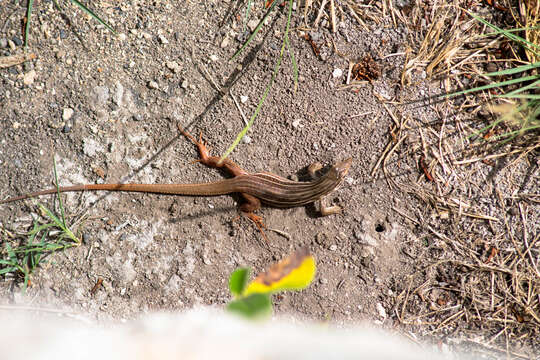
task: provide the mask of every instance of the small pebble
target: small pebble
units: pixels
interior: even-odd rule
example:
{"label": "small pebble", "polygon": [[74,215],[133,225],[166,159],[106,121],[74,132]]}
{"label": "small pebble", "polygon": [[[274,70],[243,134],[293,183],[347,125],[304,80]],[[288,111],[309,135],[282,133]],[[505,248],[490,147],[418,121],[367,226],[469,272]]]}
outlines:
{"label": "small pebble", "polygon": [[242,141],[247,144],[251,143],[252,142],[252,138],[250,136],[246,135],[242,138]]}
{"label": "small pebble", "polygon": [[210,60],[214,62],[218,60],[219,58],[218,56],[213,54],[214,55],[210,55]]}
{"label": "small pebble", "polygon": [[187,80],[184,79],[181,84],[181,86],[183,89],[187,89],[188,88],[188,84]]}
{"label": "small pebble", "polygon": [[23,80],[24,85],[30,86],[29,85],[33,84],[34,81],[36,76],[36,71],[34,70],[32,70],[30,71],[24,75]]}
{"label": "small pebble", "polygon": [[65,57],[66,53],[64,50],[60,50],[55,53],[55,57],[58,59],[60,59],[64,57]]}
{"label": "small pebble", "polygon": [[177,63],[173,61],[167,61],[166,64],[167,68],[175,73],[178,73],[181,69],[180,65]]}
{"label": "small pebble", "polygon": [[74,110],[70,108],[64,108],[63,110],[62,119],[65,121],[70,120],[74,113]]}
{"label": "small pebble", "polygon": [[17,46],[21,46],[22,44],[22,42],[19,37],[16,36],[12,37],[12,39],[13,43]]}
{"label": "small pebble", "polygon": [[254,31],[257,26],[259,22],[259,20],[255,19],[250,20],[247,24],[248,28],[252,31]]}
{"label": "small pebble", "polygon": [[343,73],[342,69],[338,68],[334,69],[334,70],[332,74],[333,78],[338,78],[342,76],[343,74]]}
{"label": "small pebble", "polygon": [[5,38],[0,38],[0,48],[7,48],[8,44],[8,40]]}
{"label": "small pebble", "polygon": [[230,42],[230,41],[229,37],[225,36],[222,41],[220,45],[221,48],[225,48],[229,46]]}
{"label": "small pebble", "polygon": [[292,126],[295,128],[299,128],[297,127],[301,126],[301,119],[297,119],[292,122]]}
{"label": "small pebble", "polygon": [[67,34],[62,28],[59,32],[59,35],[61,39],[63,39],[67,38]]}
{"label": "small pebble", "polygon": [[485,66],[487,72],[495,72],[499,69],[497,69],[497,65],[493,62],[489,62],[486,66],[486,68]]}
{"label": "small pebble", "polygon": [[159,86],[157,82],[155,81],[149,81],[148,83],[148,87],[151,89],[158,89]]}
{"label": "small pebble", "polygon": [[337,249],[337,245],[333,244],[334,245],[331,245],[329,249],[331,250],[329,251],[336,251]]}
{"label": "small pebble", "polygon": [[8,45],[9,47],[12,51],[16,50],[16,46],[14,42],[12,40],[8,40]]}
{"label": "small pebble", "polygon": [[387,316],[386,311],[382,305],[381,303],[377,303],[376,306],[377,311],[380,317],[384,319],[386,319]]}
{"label": "small pebble", "polygon": [[248,39],[250,32],[246,30],[247,31],[242,32],[237,35],[236,39],[238,42],[243,43]]}
{"label": "small pebble", "polygon": [[122,33],[121,32],[118,36],[118,39],[121,41],[125,41],[127,37],[126,38],[126,34]]}
{"label": "small pebble", "polygon": [[243,95],[239,97],[241,98],[240,99],[241,103],[246,103],[248,99],[248,96]]}
{"label": "small pebble", "polygon": [[164,35],[160,34],[158,37],[160,42],[163,44],[168,44],[169,42]]}
{"label": "small pebble", "polygon": [[69,133],[71,130],[71,125],[66,123],[63,128],[62,131],[64,133]]}

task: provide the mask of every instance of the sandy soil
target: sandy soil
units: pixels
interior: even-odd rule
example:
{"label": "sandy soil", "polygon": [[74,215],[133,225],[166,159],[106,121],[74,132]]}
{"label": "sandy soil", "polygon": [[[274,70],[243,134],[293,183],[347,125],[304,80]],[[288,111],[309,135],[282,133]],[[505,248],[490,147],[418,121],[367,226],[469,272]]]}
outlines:
{"label": "sandy soil", "polygon": [[[330,196],[330,201],[344,208],[343,214],[319,218],[315,207],[259,210],[269,228],[286,233],[287,237],[268,229],[268,244],[246,218],[236,220],[238,196],[192,198],[146,194],[106,193],[65,194],[66,213],[75,224],[84,241],[82,246],[52,255],[34,275],[26,296],[21,295],[20,283],[8,276],[0,287],[0,292],[9,304],[48,304],[86,313],[98,319],[127,319],[152,310],[182,310],[197,304],[221,305],[228,302],[227,277],[237,266],[250,266],[258,271],[302,245],[308,245],[317,258],[318,273],[314,284],[303,292],[276,297],[276,312],[291,312],[306,318],[340,322],[374,321],[386,327],[413,331],[416,335],[453,344],[472,339],[489,339],[497,333],[482,333],[482,327],[471,319],[440,327],[429,324],[434,319],[446,319],[468,301],[452,291],[443,304],[437,302],[445,288],[464,279],[459,266],[450,268],[444,261],[459,258],[459,250],[443,239],[467,229],[472,242],[497,233],[488,220],[455,217],[451,207],[449,217],[408,189],[416,187],[438,192],[440,183],[431,183],[423,174],[418,162],[423,148],[449,118],[446,136],[452,139],[461,130],[447,104],[407,103],[441,92],[441,83],[427,78],[424,70],[413,72],[410,85],[404,87],[401,77],[408,49],[414,47],[412,29],[375,5],[368,5],[380,18],[367,18],[363,26],[347,13],[340,15],[336,33],[325,18],[318,27],[305,32],[300,10],[294,13],[290,41],[299,71],[299,86],[295,93],[290,55],[286,55],[276,81],[252,129],[230,157],[249,172],[266,171],[305,180],[307,166],[316,160],[328,165],[352,155],[353,166],[343,185]],[[214,154],[222,154],[245,124],[231,94],[247,117],[251,116],[268,82],[278,56],[286,23],[285,7],[273,14],[253,43],[236,61],[228,60],[246,38],[242,26],[244,6],[228,1],[178,2],[138,0],[115,6],[102,1],[90,4],[122,34],[117,38],[73,6],[65,10],[74,27],[70,27],[48,1],[35,4],[30,50],[38,56],[30,62],[0,70],[0,194],[1,198],[51,187],[54,157],[61,185],[103,182],[177,183],[205,182],[224,178],[221,172],[191,162],[199,155],[192,143],[177,133],[177,123],[205,136]],[[479,186],[465,188],[463,177],[447,175],[456,197],[472,206],[468,212],[486,214],[504,221],[505,209],[498,207],[493,188],[509,174],[486,165],[469,181]],[[0,55],[21,53],[19,25],[25,9],[11,3],[0,7],[0,37],[9,42]],[[28,229],[36,208],[31,200],[0,206],[0,223],[11,232]],[[350,62],[368,63],[374,79],[345,87]],[[504,192],[538,193],[538,162],[529,182],[508,185]],[[516,200],[510,207],[526,206],[530,239],[538,232],[538,206],[521,204]],[[531,353],[538,339],[510,339],[517,352]],[[248,29],[263,15],[262,2],[255,2]],[[415,315],[433,310],[433,305],[451,309],[415,320]],[[525,164],[511,171],[515,179],[531,170]],[[377,161],[400,140],[398,149],[382,164]],[[423,296],[409,291],[429,282]],[[317,57],[304,35],[309,34],[320,53]],[[104,285],[93,294],[89,293],[100,277]],[[39,200],[54,208],[54,196]],[[503,336],[492,344],[504,348]]]}

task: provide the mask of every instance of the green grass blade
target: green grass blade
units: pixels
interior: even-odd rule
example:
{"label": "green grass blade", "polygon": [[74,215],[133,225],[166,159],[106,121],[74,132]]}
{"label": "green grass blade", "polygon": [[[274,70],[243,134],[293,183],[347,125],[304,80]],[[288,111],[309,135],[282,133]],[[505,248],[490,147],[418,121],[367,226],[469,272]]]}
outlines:
{"label": "green grass blade", "polygon": [[512,33],[506,30],[500,28],[492,24],[480,17],[470,12],[467,12],[478,21],[491,28],[496,32],[503,35],[509,39],[520,44],[532,52],[538,57],[538,54],[533,48],[540,50],[540,45],[532,43],[523,38]]}
{"label": "green grass blade", "polygon": [[24,46],[25,50],[26,50],[28,46],[29,32],[30,30],[31,16],[34,0],[29,0],[28,3],[26,15],[25,33]]}
{"label": "green grass blade", "polygon": [[299,75],[298,68],[293,51],[290,47],[290,44],[288,36],[285,39],[287,47],[287,49],[290,55],[293,68],[294,89],[295,94],[298,88],[298,73]]}
{"label": "green grass blade", "polygon": [[[223,155],[220,159],[220,162],[224,160],[234,149],[236,147],[252,125],[254,121],[261,109],[264,102],[268,95],[272,85],[276,77],[282,61],[284,52],[286,47],[286,43],[284,39],[282,45],[281,50],[276,64],[270,80],[259,102],[255,111],[248,122],[248,123],[237,136],[235,140]],[[289,7],[288,20],[286,29],[285,34],[285,38],[288,36],[289,29],[290,19],[292,12],[292,1],[289,1]],[[275,0],[273,4],[277,3],[279,1]]]}
{"label": "green grass blade", "polygon": [[245,31],[246,30],[247,20],[249,18],[249,14],[251,9],[252,4],[252,0],[248,0],[245,15],[243,25],[243,31]]}
{"label": "green grass blade", "polygon": [[[20,270],[16,267],[5,267],[7,268],[0,269],[0,275],[4,275],[5,274],[15,272]],[[10,264],[5,264],[8,265],[12,265]],[[1,261],[0,263],[1,265]]]}
{"label": "green grass blade", "polygon": [[[504,30],[508,32],[511,33],[515,33],[530,30],[535,30],[540,29],[540,24],[539,26],[529,27],[524,27],[509,29]],[[500,35],[500,33],[495,31],[496,32],[488,33],[484,34],[484,36],[487,36]]]}
{"label": "green grass blade", "polygon": [[275,0],[267,11],[265,15],[258,24],[252,33],[244,43],[239,50],[237,50],[233,56],[229,59],[231,60],[235,59],[249,44],[257,34],[262,27],[265,21],[269,16],[271,12],[274,8],[278,2],[277,0],[276,1]]}
{"label": "green grass blade", "polygon": [[507,69],[495,72],[484,74],[486,76],[498,76],[511,75],[513,74],[531,70],[538,68],[540,68],[540,62],[535,62],[537,63],[528,64]]}
{"label": "green grass blade", "polygon": [[510,92],[505,94],[499,95],[499,97],[511,96],[519,94],[525,91],[527,91],[535,88],[539,86],[540,86],[540,79],[538,79],[538,80],[525,86],[519,88]]}
{"label": "green grass blade", "polygon": [[529,81],[537,79],[537,75],[532,75],[524,77],[500,82],[498,82],[478,87],[444,95],[443,98],[447,98],[479,91],[493,88],[500,87],[517,83]]}
{"label": "green grass blade", "polygon": [[76,4],[78,6],[85,12],[95,19],[97,21],[103,25],[108,29],[114,34],[117,35],[116,31],[107,23],[98,16],[91,10],[88,8],[83,4],[77,0],[71,0],[71,2]]}
{"label": "green grass blade", "polygon": [[508,94],[504,94],[502,95],[498,95],[495,97],[500,98],[506,98],[521,99],[525,99],[533,101],[536,100],[540,100],[540,95],[532,94],[516,94],[512,95]]}
{"label": "green grass blade", "polygon": [[80,241],[64,222],[64,221],[61,220],[56,216],[46,207],[41,204],[38,204],[38,205],[42,211],[46,213],[46,215],[55,223],[53,224],[47,224],[45,225],[56,226],[61,229],[64,234],[73,241],[77,243],[80,243]]}
{"label": "green grass blade", "polygon": [[13,264],[17,264],[17,257],[14,251],[8,242],[7,244],[6,242],[6,249],[8,256],[10,260]]}

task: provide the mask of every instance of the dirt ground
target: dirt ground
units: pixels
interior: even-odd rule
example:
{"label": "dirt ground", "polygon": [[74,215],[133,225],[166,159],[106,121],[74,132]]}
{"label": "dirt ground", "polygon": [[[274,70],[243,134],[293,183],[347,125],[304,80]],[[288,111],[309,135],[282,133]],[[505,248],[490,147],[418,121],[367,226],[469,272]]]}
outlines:
{"label": "dirt ground", "polygon": [[[305,180],[307,166],[316,161],[328,164],[353,156],[354,162],[344,184],[328,198],[345,210],[341,215],[319,217],[314,206],[280,210],[266,207],[257,212],[266,221],[268,244],[248,219],[236,219],[238,196],[186,197],[122,193],[71,193],[63,196],[66,212],[84,240],[82,246],[49,256],[48,263],[33,274],[31,288],[22,296],[20,282],[8,275],[0,286],[5,305],[56,306],[100,319],[129,319],[149,311],[187,309],[197,304],[224,305],[230,298],[227,287],[229,273],[241,265],[259,270],[306,244],[317,258],[318,275],[309,289],[276,297],[276,313],[292,313],[303,318],[346,323],[367,320],[443,347],[465,347],[493,356],[532,357],[538,353],[539,319],[538,277],[521,279],[530,296],[522,307],[513,293],[503,300],[492,293],[505,269],[518,269],[518,264],[507,261],[512,254],[530,252],[523,259],[538,264],[539,236],[538,190],[540,185],[538,152],[459,164],[478,155],[465,139],[471,129],[483,126],[476,109],[423,100],[446,89],[445,79],[429,77],[423,65],[410,70],[404,82],[403,71],[433,20],[430,5],[421,5],[421,33],[405,21],[416,3],[399,2],[391,10],[380,2],[358,2],[365,15],[360,24],[343,1],[334,33],[331,19],[324,15],[315,27],[318,5],[303,20],[303,7],[294,10],[289,44],[299,68],[298,91],[294,91],[292,59],[287,52],[274,85],[253,127],[230,157],[249,172],[266,171]],[[198,157],[195,145],[178,133],[177,123],[205,136],[214,154],[223,154],[244,125],[239,108],[249,119],[263,93],[278,58],[286,23],[286,6],[277,8],[250,46],[236,60],[229,60],[247,36],[243,28],[244,3],[233,1],[136,1],[115,5],[101,1],[88,4],[122,35],[116,37],[72,5],[64,9],[72,27],[49,0],[35,4],[29,50],[37,55],[33,61],[0,70],[0,198],[52,187],[54,157],[61,185],[104,182],[189,183],[222,180],[224,173],[191,162]],[[0,56],[22,53],[20,24],[25,8],[12,1],[3,0],[0,13]],[[37,212],[34,200],[0,206],[1,242],[16,241],[8,235],[27,230]],[[349,64],[359,62],[369,78],[348,86]],[[252,30],[264,13],[262,1],[255,2],[246,28]],[[480,2],[471,9],[492,14],[499,10]],[[491,299],[491,312],[478,309],[476,299]],[[516,302],[513,311],[497,308],[500,301]],[[52,195],[39,200],[51,207],[59,205]],[[90,294],[99,277],[104,286]],[[495,245],[499,253],[486,261]]]}

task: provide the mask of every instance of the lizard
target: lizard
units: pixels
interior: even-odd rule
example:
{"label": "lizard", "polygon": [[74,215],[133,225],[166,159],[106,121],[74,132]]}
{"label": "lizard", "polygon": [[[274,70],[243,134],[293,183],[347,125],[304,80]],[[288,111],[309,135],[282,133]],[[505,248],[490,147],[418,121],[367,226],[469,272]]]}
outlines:
{"label": "lizard", "polygon": [[[182,184],[146,184],[124,183],[88,184],[67,186],[63,186],[0,200],[0,205],[16,201],[59,192],[98,191],[111,191],[136,192],[191,196],[215,196],[233,193],[240,193],[245,200],[238,208],[260,228],[265,227],[261,217],[253,213],[261,207],[261,203],[278,208],[291,208],[305,205],[320,200],[320,211],[322,216],[340,213],[342,209],[338,206],[324,206],[324,196],[333,191],[344,179],[352,163],[352,158],[338,162],[332,166],[326,174],[315,180],[307,182],[301,182],[290,180],[268,172],[249,173],[231,160],[227,158],[222,161],[219,157],[211,156],[206,142],[203,141],[201,132],[198,142],[191,134],[179,127],[180,132],[194,143],[198,148],[200,159],[195,161],[214,168],[221,168],[232,174],[232,178],[206,183]],[[322,166],[318,165],[309,169],[312,174]]]}

